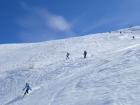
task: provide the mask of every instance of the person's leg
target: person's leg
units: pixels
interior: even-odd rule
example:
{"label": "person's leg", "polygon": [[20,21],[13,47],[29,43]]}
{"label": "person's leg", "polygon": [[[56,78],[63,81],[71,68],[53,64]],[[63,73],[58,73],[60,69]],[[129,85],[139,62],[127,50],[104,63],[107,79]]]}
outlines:
{"label": "person's leg", "polygon": [[86,58],[86,55],[83,57]]}
{"label": "person's leg", "polygon": [[29,93],[29,89],[27,89],[27,95]]}
{"label": "person's leg", "polygon": [[69,56],[67,56],[66,59],[67,61],[69,58]]}
{"label": "person's leg", "polygon": [[24,95],[28,94],[27,93],[27,91],[25,91]]}

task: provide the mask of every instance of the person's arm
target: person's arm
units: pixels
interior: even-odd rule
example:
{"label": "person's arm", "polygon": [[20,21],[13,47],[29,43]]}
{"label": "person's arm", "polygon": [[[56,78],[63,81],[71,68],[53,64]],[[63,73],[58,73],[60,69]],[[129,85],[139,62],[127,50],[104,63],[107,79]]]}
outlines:
{"label": "person's arm", "polygon": [[22,90],[24,91],[26,89],[26,85]]}

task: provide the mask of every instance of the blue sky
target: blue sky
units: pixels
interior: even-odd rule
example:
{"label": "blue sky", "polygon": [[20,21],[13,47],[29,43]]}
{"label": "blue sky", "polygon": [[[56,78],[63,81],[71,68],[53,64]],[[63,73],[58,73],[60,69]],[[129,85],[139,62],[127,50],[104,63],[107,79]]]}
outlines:
{"label": "blue sky", "polygon": [[104,32],[114,30],[121,28],[127,27],[130,25],[140,25],[140,0],[0,0],[0,43],[15,43],[36,42],[50,40],[58,39],[76,36],[84,35],[93,33]]}

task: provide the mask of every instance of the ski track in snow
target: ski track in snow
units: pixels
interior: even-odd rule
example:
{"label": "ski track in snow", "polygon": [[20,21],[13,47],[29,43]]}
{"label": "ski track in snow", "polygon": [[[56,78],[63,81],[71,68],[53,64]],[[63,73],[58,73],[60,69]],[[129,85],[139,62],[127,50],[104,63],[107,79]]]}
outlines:
{"label": "ski track in snow", "polygon": [[[0,53],[1,60],[0,58],[0,101],[2,105],[135,105],[139,105],[140,95],[140,70],[139,72],[140,64],[140,39],[139,41],[140,28],[136,27],[131,29],[125,29],[121,30],[124,34],[120,34],[119,31],[114,32],[110,33],[101,33],[96,35],[92,35],[81,37],[66,39],[32,44],[6,45],[1,45],[0,48],[1,52]],[[31,84],[32,90],[29,95],[23,97],[23,93],[22,89],[27,81]],[[82,55],[84,50],[87,50],[88,54],[87,58],[84,60]],[[65,60],[65,56],[66,52],[70,52],[70,60]],[[136,39],[132,40],[132,35],[136,35]]]}

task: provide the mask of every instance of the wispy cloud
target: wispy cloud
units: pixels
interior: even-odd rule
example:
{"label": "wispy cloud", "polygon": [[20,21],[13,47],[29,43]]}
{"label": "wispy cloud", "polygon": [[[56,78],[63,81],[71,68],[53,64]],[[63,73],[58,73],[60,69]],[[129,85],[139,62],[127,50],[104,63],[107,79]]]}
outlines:
{"label": "wispy cloud", "polygon": [[[21,40],[29,42],[30,41],[38,41],[54,39],[58,38],[65,37],[73,36],[75,33],[71,30],[72,26],[70,22],[62,16],[60,15],[54,14],[47,10],[47,8],[42,8],[30,6],[28,5],[24,2],[20,2],[21,7],[24,9],[25,9],[26,13],[18,19],[18,24],[21,28],[21,29],[18,33],[19,37]],[[61,35],[61,36],[58,35],[62,34]]]}
{"label": "wispy cloud", "polygon": [[[18,34],[21,40],[26,41],[37,41],[54,39],[68,37],[74,36],[76,35],[74,31],[73,31],[74,29],[77,33],[78,34],[85,34],[99,31],[103,30],[103,31],[119,28],[128,26],[129,24],[138,23],[139,21],[140,16],[139,13],[139,0],[121,0],[123,1],[118,1],[118,4],[116,4],[116,9],[112,10],[109,10],[105,13],[101,13],[101,15],[98,19],[94,19],[94,14],[95,15],[100,15],[95,13],[99,11],[98,10],[93,13],[92,15],[91,10],[93,8],[89,8],[84,11],[82,12],[84,13],[80,13],[81,15],[77,14],[79,15],[76,17],[69,21],[63,16],[59,14],[55,14],[50,11],[46,8],[42,8],[38,7],[30,6],[24,2],[20,2],[21,7],[25,10],[25,14],[21,16],[18,20],[18,25],[22,28],[20,29]],[[90,20],[88,20],[88,17],[92,17],[93,17],[93,20],[90,18]]]}
{"label": "wispy cloud", "polygon": [[[139,0],[123,0],[121,1],[122,0],[118,1],[118,5],[117,3],[116,6],[117,4],[116,9],[115,11],[109,10],[111,11],[104,13],[106,14],[102,13],[102,17],[101,17],[95,21],[91,21],[90,25],[86,26],[86,28],[81,32],[84,33],[89,33],[94,32],[98,30],[102,31],[100,30],[104,29],[102,30],[107,31],[106,29],[116,29],[124,27],[128,27],[129,25],[133,25],[133,24],[135,25],[140,24],[139,18],[140,18],[139,10],[140,8],[139,6],[140,2]],[[80,21],[82,20],[78,19],[76,19]],[[110,28],[105,28],[108,27]]]}
{"label": "wispy cloud", "polygon": [[[84,31],[82,31],[83,33],[89,33],[95,31],[95,30],[100,30],[101,33],[102,29],[104,29],[104,32],[105,30],[107,31],[111,31],[110,26],[113,29],[113,27],[116,27],[117,28],[117,27],[120,27],[125,25],[130,25],[128,24],[128,21],[126,22],[126,17],[123,16],[117,16],[118,15],[106,16],[100,19],[97,22],[94,23],[91,23],[91,25],[89,26]],[[106,30],[106,29],[110,29],[110,30]],[[107,28],[108,26],[109,28]],[[126,23],[127,23],[127,24]]]}
{"label": "wispy cloud", "polygon": [[71,25],[63,18],[65,17],[54,15],[48,15],[48,22],[49,24],[48,25],[54,29],[61,31],[67,31],[71,29]]}

